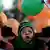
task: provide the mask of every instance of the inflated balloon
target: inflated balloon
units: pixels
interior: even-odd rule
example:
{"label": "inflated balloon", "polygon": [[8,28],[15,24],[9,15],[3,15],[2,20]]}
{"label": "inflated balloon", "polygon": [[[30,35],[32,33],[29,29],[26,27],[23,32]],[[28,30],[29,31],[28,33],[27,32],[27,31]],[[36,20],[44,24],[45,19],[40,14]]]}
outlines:
{"label": "inflated balloon", "polygon": [[17,6],[18,0],[0,0],[0,12],[3,11],[9,11],[13,9],[17,8]]}
{"label": "inflated balloon", "polygon": [[18,0],[3,0],[2,2],[3,6],[3,10],[11,10],[15,8],[17,8],[17,6]]}
{"label": "inflated balloon", "polygon": [[28,20],[33,21],[36,19],[32,16],[28,16]]}
{"label": "inflated balloon", "polygon": [[27,15],[34,15],[32,16],[36,15],[41,12],[44,6],[44,4],[40,1],[42,0],[22,0],[22,12]]}
{"label": "inflated balloon", "polygon": [[0,14],[3,10],[2,3],[2,0],[0,0]]}

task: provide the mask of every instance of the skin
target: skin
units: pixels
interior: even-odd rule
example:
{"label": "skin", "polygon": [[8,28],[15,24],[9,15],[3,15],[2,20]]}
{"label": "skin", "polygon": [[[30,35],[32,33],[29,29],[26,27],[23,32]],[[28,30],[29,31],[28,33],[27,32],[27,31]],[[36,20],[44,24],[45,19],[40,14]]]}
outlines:
{"label": "skin", "polygon": [[[21,34],[22,37],[25,42],[28,43],[30,40],[31,42],[31,40],[33,37],[33,32],[31,28],[29,27],[24,28],[25,31],[22,31]],[[28,35],[29,38],[27,38]]]}
{"label": "skin", "polygon": [[18,0],[18,8],[20,11],[21,12],[22,11],[21,6],[22,0]]}
{"label": "skin", "polygon": [[[5,22],[7,19],[5,15],[4,14],[5,13],[0,13],[0,40],[3,40],[3,37],[1,35],[1,27],[2,27],[5,25],[3,24],[7,22]],[[4,20],[2,19],[6,19],[6,20]],[[4,15],[4,17],[2,16]]]}
{"label": "skin", "polygon": [[[10,45],[11,47],[8,46],[8,45],[6,46],[8,50],[9,48],[11,48],[10,50],[12,49],[13,50],[13,47],[11,43],[7,41],[10,40],[14,39],[14,36],[13,37],[4,37],[1,35],[2,33],[1,33],[1,27],[3,27],[5,24],[7,27],[11,27],[12,28],[12,31],[15,35],[18,36],[18,33],[17,32],[18,32],[18,27],[19,27],[20,23],[16,20],[15,19],[7,19],[7,16],[3,12],[2,13],[0,13],[0,41],[2,41]],[[12,47],[12,48],[11,48]]]}
{"label": "skin", "polygon": [[[7,22],[7,17],[2,11],[0,14],[0,25],[1,25],[4,26]],[[1,27],[2,26],[0,26],[0,27]]]}
{"label": "skin", "polygon": [[8,19],[7,26],[11,27],[12,28],[12,32],[17,36],[18,36],[18,28],[20,24],[19,22],[14,19]]}
{"label": "skin", "polygon": [[[20,25],[18,21],[12,18],[11,19],[7,19],[7,16],[2,12],[0,15],[0,20],[1,18],[0,23],[0,25],[4,26],[5,25],[12,28],[13,34],[14,32],[16,36],[18,36],[17,33],[19,25]],[[1,25],[1,23],[2,23],[2,24]]]}

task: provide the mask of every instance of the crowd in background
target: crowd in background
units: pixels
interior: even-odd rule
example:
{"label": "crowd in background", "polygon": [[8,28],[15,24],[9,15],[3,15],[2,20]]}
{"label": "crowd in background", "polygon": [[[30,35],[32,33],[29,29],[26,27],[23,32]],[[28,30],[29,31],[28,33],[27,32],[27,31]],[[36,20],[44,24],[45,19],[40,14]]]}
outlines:
{"label": "crowd in background", "polygon": [[[50,48],[50,27],[48,26],[44,28],[42,28],[41,32],[38,33],[36,32],[32,22],[27,19],[28,20],[24,19],[25,15],[22,11],[21,13],[21,6],[20,8],[21,3],[22,2],[19,2],[20,4],[18,4],[18,8],[17,12],[16,9],[9,11],[5,11],[0,13],[0,49],[4,50],[2,49],[7,50],[15,50],[17,48],[33,48],[35,50],[35,49],[38,50],[44,50],[48,49],[49,50]],[[22,0],[18,0],[20,1]],[[7,13],[7,14],[6,15],[6,13]],[[10,14],[9,15],[9,13],[10,13]]]}

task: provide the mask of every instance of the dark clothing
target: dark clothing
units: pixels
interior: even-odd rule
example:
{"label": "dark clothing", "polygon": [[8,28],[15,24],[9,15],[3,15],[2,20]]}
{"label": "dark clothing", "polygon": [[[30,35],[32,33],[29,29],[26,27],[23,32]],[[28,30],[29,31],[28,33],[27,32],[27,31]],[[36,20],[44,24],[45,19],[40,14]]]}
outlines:
{"label": "dark clothing", "polygon": [[12,31],[12,28],[5,26],[1,28],[1,30],[2,34],[0,34],[4,37],[7,37],[12,36],[13,38],[14,34]]}
{"label": "dark clothing", "polygon": [[[2,26],[4,27],[1,27],[1,33],[3,34],[0,34],[4,37],[3,38],[11,37],[15,36],[13,32],[12,33],[12,28],[6,26]],[[6,42],[5,39],[4,39],[0,41],[0,48],[3,49],[8,50],[12,50],[13,49],[13,45],[12,47],[11,43]],[[9,40],[8,38],[7,40]],[[4,40],[4,41],[3,42],[3,40]]]}
{"label": "dark clothing", "polygon": [[7,43],[3,41],[0,41],[0,49],[8,50],[12,50],[13,49],[13,45],[12,47],[11,43]]}
{"label": "dark clothing", "polygon": [[[44,50],[44,44],[43,46],[44,42],[43,40],[39,40],[39,39],[33,37],[31,41],[28,43],[24,42],[24,41],[21,35],[21,30],[22,32],[23,28],[28,27],[32,29],[32,23],[28,22],[23,22],[22,24],[21,22],[19,29],[18,34],[19,32],[17,39],[14,40],[13,47],[14,45],[14,50],[15,50],[15,48],[32,48],[34,50]],[[35,34],[33,29],[33,36]]]}
{"label": "dark clothing", "polygon": [[14,50],[15,50],[15,48],[31,48],[35,50],[44,50],[44,41],[37,39],[33,41],[32,40],[32,44],[26,43],[23,41],[18,40],[14,40],[13,46],[14,46]]}

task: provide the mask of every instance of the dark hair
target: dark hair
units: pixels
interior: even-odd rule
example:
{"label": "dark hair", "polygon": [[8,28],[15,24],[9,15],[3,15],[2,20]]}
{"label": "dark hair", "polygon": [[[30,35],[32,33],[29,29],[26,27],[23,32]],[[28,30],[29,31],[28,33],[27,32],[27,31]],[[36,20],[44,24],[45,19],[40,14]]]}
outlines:
{"label": "dark hair", "polygon": [[46,27],[42,29],[42,33],[44,37],[50,37],[50,27],[48,27],[50,26]]}
{"label": "dark hair", "polygon": [[[22,22],[20,25],[18,29],[18,35],[25,27],[29,27],[29,26],[25,26],[23,27],[23,25],[24,23],[28,23],[28,22]],[[34,29],[30,26],[30,27],[35,35]],[[22,27],[23,27],[23,28]]]}
{"label": "dark hair", "polygon": [[23,21],[23,20],[25,16],[25,14],[21,12],[17,9],[13,9],[13,10],[8,11],[10,10],[6,11],[6,9],[4,12],[7,16],[7,18],[13,18],[20,22]]}
{"label": "dark hair", "polygon": [[25,16],[25,14],[21,12],[17,12],[19,13],[15,14],[16,17],[15,18],[17,21],[22,22],[24,20]]}
{"label": "dark hair", "polygon": [[45,3],[44,0],[41,0],[42,3]]}
{"label": "dark hair", "polygon": [[14,36],[14,33],[12,32],[12,28],[5,26],[1,28],[1,30],[2,34],[0,34],[4,37]]}

